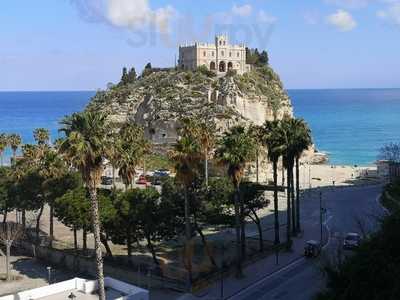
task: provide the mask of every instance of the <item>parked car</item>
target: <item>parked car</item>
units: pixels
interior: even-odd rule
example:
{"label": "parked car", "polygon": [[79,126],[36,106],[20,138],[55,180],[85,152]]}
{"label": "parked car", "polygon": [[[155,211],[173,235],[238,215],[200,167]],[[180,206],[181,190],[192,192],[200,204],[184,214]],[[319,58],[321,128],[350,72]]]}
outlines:
{"label": "parked car", "polygon": [[343,244],[344,249],[353,249],[359,247],[361,240],[360,235],[357,233],[348,233],[345,238]]}
{"label": "parked car", "polygon": [[113,183],[113,179],[111,177],[103,176],[101,179],[101,184],[104,185],[112,185]]}
{"label": "parked car", "polygon": [[304,249],[304,253],[305,257],[312,258],[319,256],[321,249],[320,243],[314,240],[311,240],[307,241]]}
{"label": "parked car", "polygon": [[142,175],[138,177],[140,178],[136,181],[136,184],[141,185],[146,185],[146,186],[150,185],[150,183],[146,178],[145,176]]}
{"label": "parked car", "polygon": [[168,177],[170,175],[170,171],[166,169],[159,169],[161,170],[157,170],[154,172],[154,176],[157,177]]}

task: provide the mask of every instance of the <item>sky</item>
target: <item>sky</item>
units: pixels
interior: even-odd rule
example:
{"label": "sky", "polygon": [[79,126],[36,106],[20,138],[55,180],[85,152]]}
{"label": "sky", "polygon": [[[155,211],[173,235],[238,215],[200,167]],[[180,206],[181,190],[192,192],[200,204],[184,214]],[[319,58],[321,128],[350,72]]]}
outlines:
{"label": "sky", "polygon": [[63,90],[89,90],[104,89],[109,82],[119,82],[122,66],[135,67],[139,73],[148,61],[154,66],[163,67],[173,66],[179,45],[195,41],[212,42],[216,34],[228,34],[232,42],[268,50],[270,63],[280,76],[287,89],[348,88],[400,88],[400,0],[255,0],[251,1],[207,0],[22,0],[2,0],[0,8],[0,91]]}

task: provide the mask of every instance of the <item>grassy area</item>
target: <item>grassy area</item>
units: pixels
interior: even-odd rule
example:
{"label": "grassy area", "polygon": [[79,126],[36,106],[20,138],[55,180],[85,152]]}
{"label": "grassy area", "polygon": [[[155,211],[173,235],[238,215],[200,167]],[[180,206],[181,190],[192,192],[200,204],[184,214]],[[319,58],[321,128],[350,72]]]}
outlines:
{"label": "grassy area", "polygon": [[149,170],[154,170],[163,169],[174,170],[174,166],[173,162],[170,161],[167,156],[158,154],[151,154],[146,157],[146,169]]}

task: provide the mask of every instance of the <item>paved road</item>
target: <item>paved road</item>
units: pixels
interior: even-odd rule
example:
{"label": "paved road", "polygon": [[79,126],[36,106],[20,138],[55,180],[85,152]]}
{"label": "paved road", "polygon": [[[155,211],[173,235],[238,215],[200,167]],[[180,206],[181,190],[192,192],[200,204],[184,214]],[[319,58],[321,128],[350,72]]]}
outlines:
{"label": "paved road", "polygon": [[[330,235],[330,239],[324,251],[325,255],[332,256],[341,248],[341,237],[348,232],[368,233],[377,228],[379,216],[382,216],[383,211],[377,200],[381,192],[381,186],[368,187],[340,188],[335,189],[331,188],[326,188],[322,190],[322,202],[327,211],[324,217],[324,221],[329,229]],[[251,287],[233,299],[258,300],[256,299],[271,300],[281,299],[288,300],[310,300],[324,285],[324,278],[320,268],[321,264],[320,260],[308,260],[302,259],[282,270],[268,277],[257,284]],[[306,200],[304,200],[302,214],[303,219],[308,225],[319,226],[319,192],[314,191],[311,195],[306,195]]]}

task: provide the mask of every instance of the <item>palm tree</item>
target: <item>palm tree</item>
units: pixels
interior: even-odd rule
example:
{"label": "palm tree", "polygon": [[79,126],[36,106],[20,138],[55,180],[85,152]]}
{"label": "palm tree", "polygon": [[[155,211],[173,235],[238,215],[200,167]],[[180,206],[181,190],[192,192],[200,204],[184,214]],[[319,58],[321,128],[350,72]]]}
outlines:
{"label": "palm tree", "polygon": [[38,145],[43,145],[48,144],[48,143],[50,139],[50,135],[49,130],[48,130],[44,128],[38,128],[34,130],[34,138]]}
{"label": "palm tree", "polygon": [[293,172],[295,159],[296,149],[296,139],[297,141],[296,131],[294,125],[294,119],[289,117],[285,117],[281,122],[284,134],[285,143],[284,164],[287,171],[287,241],[289,247],[291,240],[291,234],[296,234],[295,226],[296,222],[295,218],[296,216],[295,204],[294,191],[294,179]]}
{"label": "palm tree", "polygon": [[21,136],[18,134],[12,134],[8,136],[8,141],[13,153],[13,160],[14,164],[16,160],[16,152],[19,146],[21,145],[22,141]]}
{"label": "palm tree", "polygon": [[214,148],[216,140],[215,131],[216,133],[216,127],[214,122],[210,121],[203,121],[198,124],[198,135],[200,142],[202,152],[204,156],[204,165],[205,179],[205,183],[206,187],[208,186],[208,182],[209,174],[208,165],[210,153]]}
{"label": "palm tree", "polygon": [[9,142],[8,137],[6,134],[2,133],[1,135],[0,133],[0,166],[3,166],[3,155],[5,150],[8,146]]}
{"label": "palm tree", "polygon": [[253,138],[256,144],[255,143],[256,149],[256,182],[259,183],[259,162],[260,150],[262,146],[264,135],[264,128],[260,126],[254,125],[252,125],[249,129],[249,131]]}
{"label": "palm tree", "polygon": [[223,136],[216,151],[216,158],[227,167],[227,173],[231,180],[235,188],[234,202],[235,210],[236,245],[237,257],[237,276],[242,276],[242,269],[241,262],[245,257],[245,236],[244,211],[243,202],[240,198],[240,185],[244,172],[245,164],[255,159],[255,143],[252,137],[246,129],[242,126],[235,126]]}
{"label": "palm tree", "polygon": [[307,123],[302,119],[293,119],[293,125],[294,133],[296,138],[295,143],[296,143],[295,150],[295,156],[296,178],[296,223],[295,228],[296,226],[296,232],[301,232],[300,223],[300,179],[299,172],[300,158],[304,151],[308,149],[312,144],[312,140],[311,131]]}
{"label": "palm tree", "polygon": [[103,166],[103,158],[105,154],[106,138],[106,115],[99,113],[86,112],[76,113],[69,117],[66,117],[61,123],[63,127],[59,130],[65,134],[65,138],[60,146],[59,150],[80,172],[89,192],[91,202],[92,224],[95,246],[97,275],[99,290],[99,300],[105,300],[103,264],[102,251],[101,249],[99,207],[97,199],[97,188],[100,183]]}
{"label": "palm tree", "polygon": [[109,161],[111,165],[112,169],[112,175],[113,189],[115,192],[116,186],[116,181],[115,183],[116,178],[115,173],[116,168],[118,168],[118,162],[119,164],[121,158],[120,156],[120,152],[121,152],[119,148],[121,139],[120,138],[119,133],[117,128],[114,124],[110,126],[110,129],[107,138],[109,142],[106,151],[106,157]]}
{"label": "palm tree", "polygon": [[[176,180],[182,184],[184,189],[185,215],[185,236],[186,240],[185,245],[185,253],[187,254],[189,250],[188,249],[192,234],[190,219],[190,205],[188,197],[188,191],[198,174],[199,167],[199,163],[202,157],[200,144],[194,131],[195,126],[192,120],[187,118],[180,121],[182,126],[179,130],[178,133],[180,137],[173,149],[169,154],[171,160],[175,162],[176,176]],[[188,287],[192,280],[192,275],[191,264],[190,260],[187,264],[189,278],[188,279]]]}
{"label": "palm tree", "polygon": [[263,142],[267,149],[268,157],[269,161],[271,161],[273,166],[274,195],[274,229],[275,237],[274,242],[277,246],[280,242],[280,230],[278,198],[278,163],[279,159],[282,155],[284,150],[284,142],[282,129],[278,120],[264,122],[264,129],[265,133]]}
{"label": "palm tree", "polygon": [[150,147],[150,143],[145,139],[143,129],[135,124],[126,124],[119,130],[119,139],[114,140],[114,144],[109,146],[108,149],[113,149],[112,152],[108,151],[110,161],[115,161],[119,169],[119,175],[122,179],[127,190],[132,183],[136,172],[135,169]]}
{"label": "palm tree", "polygon": [[[44,177],[44,182],[43,187],[44,191],[44,195],[48,204],[50,208],[49,221],[49,231],[50,245],[51,247],[53,242],[54,236],[54,205],[55,199],[64,191],[60,186],[60,182],[65,174],[67,174],[67,167],[65,162],[57,152],[57,151],[53,149],[47,148],[42,154],[40,161],[40,165],[39,174]],[[53,188],[58,192],[50,192]]]}

